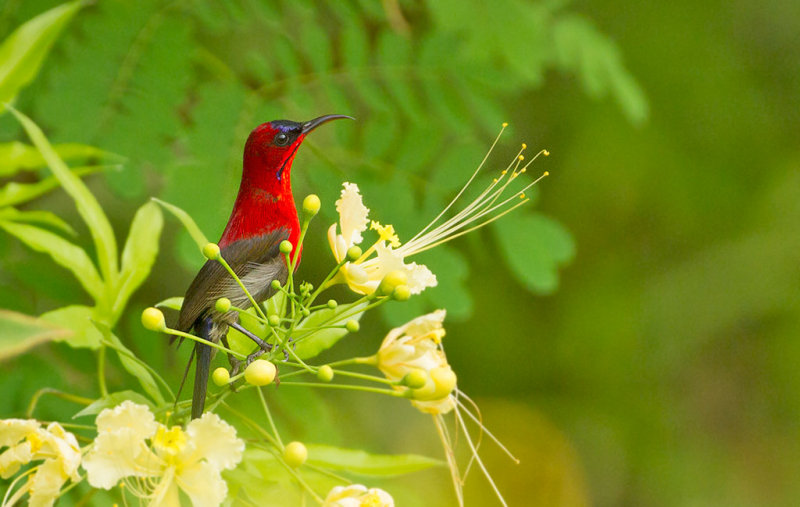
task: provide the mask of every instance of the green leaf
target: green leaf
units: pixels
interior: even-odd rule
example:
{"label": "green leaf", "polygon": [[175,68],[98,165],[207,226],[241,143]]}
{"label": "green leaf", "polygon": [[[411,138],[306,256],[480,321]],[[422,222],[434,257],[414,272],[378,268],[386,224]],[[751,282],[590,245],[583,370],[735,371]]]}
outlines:
{"label": "green leaf", "polygon": [[58,36],[66,25],[74,15],[83,5],[83,1],[74,1],[54,8],[36,17],[17,28],[12,34],[5,39],[0,47],[0,104],[12,101],[16,96],[19,90],[35,78],[44,60]]}
{"label": "green leaf", "polygon": [[117,315],[121,312],[131,295],[148,276],[154,263],[159,250],[159,241],[163,225],[163,215],[157,203],[151,201],[139,208],[134,216],[122,255],[121,271],[116,291],[117,295],[116,300],[112,308],[112,314]]}
{"label": "green leaf", "polygon": [[[0,177],[9,177],[21,171],[32,170],[46,165],[46,161],[36,147],[17,141],[0,143]],[[118,162],[122,162],[124,158],[112,153],[87,145],[72,143],[53,144],[53,148],[63,160],[67,161],[91,159],[103,159]]]}
{"label": "green leaf", "polygon": [[120,361],[125,370],[137,379],[144,390],[158,405],[165,403],[164,397],[159,389],[155,379],[151,373],[137,357],[126,347],[122,343],[109,327],[97,321],[92,321],[93,325],[102,335],[106,344],[117,352]]}
{"label": "green leaf", "polygon": [[114,408],[124,401],[129,400],[139,404],[143,404],[153,408],[153,404],[146,398],[135,391],[127,390],[111,393],[107,396],[98,399],[74,415],[73,419],[86,416],[99,414],[102,410]]}
{"label": "green leaf", "polygon": [[41,319],[6,310],[0,309],[0,361],[20,354],[39,344],[58,339],[66,339],[72,335],[72,331],[54,325]]}
{"label": "green leaf", "polygon": [[570,262],[575,254],[574,242],[568,231],[560,224],[542,214],[532,214],[512,213],[493,223],[492,227],[506,263],[521,283],[533,293],[542,294],[552,293],[558,287],[558,271],[559,267]]}
{"label": "green leaf", "polygon": [[308,452],[308,463],[333,470],[342,470],[366,476],[392,476],[410,473],[445,465],[442,461],[424,456],[412,454],[392,455],[379,455],[360,450],[345,449],[337,447],[324,445],[307,444]]}
{"label": "green leaf", "polygon": [[56,263],[72,271],[78,281],[91,296],[97,301],[101,301],[105,294],[105,286],[89,256],[83,249],[67,240],[51,232],[35,226],[5,221],[0,221],[0,227],[20,240],[34,250],[48,254]]}
{"label": "green leaf", "polygon": [[88,227],[93,238],[102,274],[106,280],[114,280],[117,275],[117,246],[112,227],[97,200],[78,176],[71,172],[67,166],[55,151],[39,127],[28,117],[9,106],[10,109],[24,128],[34,144],[41,153],[54,175],[60,182],[64,189],[74,200],[78,211]]}
{"label": "green leaf", "polygon": [[64,307],[42,314],[40,318],[55,325],[72,330],[75,333],[69,337],[57,339],[63,341],[75,348],[87,348],[96,349],[101,346],[102,336],[92,324],[92,320],[96,318],[96,309],[81,305],[73,305]]}
{"label": "green leaf", "polygon": [[76,234],[70,225],[65,222],[58,216],[53,213],[46,211],[21,211],[11,207],[0,208],[0,221],[4,221],[22,223],[32,223],[52,226],[66,233],[74,236]]}
{"label": "green leaf", "polygon": [[162,308],[172,309],[173,310],[180,311],[183,303],[184,297],[172,297],[161,301],[155,305],[155,307]]}
{"label": "green leaf", "polygon": [[[309,329],[321,326],[342,326],[349,320],[359,320],[363,314],[363,309],[368,305],[367,301],[356,304],[341,305],[335,309],[323,309],[313,312],[297,325],[295,334],[296,352],[301,359],[308,359],[316,356],[331,347],[348,333],[344,328],[330,328],[313,330]],[[302,334],[307,330],[307,334]]]}
{"label": "green leaf", "polygon": [[200,250],[209,242],[206,237],[189,214],[180,208],[171,204],[156,198],[152,199],[162,206],[180,220],[195,242]]}
{"label": "green leaf", "polygon": [[[38,197],[59,186],[59,180],[51,176],[35,183],[26,183],[10,182],[0,188],[0,207],[15,205],[26,202]],[[78,176],[82,176],[92,174],[114,166],[89,166],[91,167],[77,168],[71,171]]]}

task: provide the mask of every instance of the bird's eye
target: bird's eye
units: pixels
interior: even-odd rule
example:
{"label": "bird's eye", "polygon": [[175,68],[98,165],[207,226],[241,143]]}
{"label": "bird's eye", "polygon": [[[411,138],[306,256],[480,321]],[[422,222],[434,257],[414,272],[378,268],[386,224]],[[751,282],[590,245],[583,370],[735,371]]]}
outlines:
{"label": "bird's eye", "polygon": [[289,137],[284,133],[280,133],[275,136],[274,140],[274,144],[278,146],[284,146],[288,144],[289,142]]}

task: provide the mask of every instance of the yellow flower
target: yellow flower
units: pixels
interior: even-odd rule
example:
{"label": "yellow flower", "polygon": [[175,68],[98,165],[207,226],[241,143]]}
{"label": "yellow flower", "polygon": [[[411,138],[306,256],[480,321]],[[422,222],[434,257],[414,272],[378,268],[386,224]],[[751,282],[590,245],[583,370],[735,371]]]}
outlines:
{"label": "yellow flower", "polygon": [[[443,414],[452,410],[455,405],[451,393],[455,388],[455,377],[448,363],[441,344],[445,331],[442,324],[446,315],[445,310],[438,310],[432,313],[416,318],[402,326],[392,329],[384,339],[377,354],[377,365],[387,378],[396,382],[402,381],[408,374],[418,370],[426,373],[426,384],[414,390],[414,398],[411,403],[421,411],[434,414]],[[405,390],[405,387],[397,386],[396,389]]]}
{"label": "yellow flower", "polygon": [[501,217],[529,200],[524,192],[546,176],[546,172],[539,178],[521,185],[515,185],[522,175],[539,155],[548,155],[543,149],[523,165],[525,158],[522,154],[527,147],[524,143],[515,157],[479,195],[451,218],[444,220],[443,216],[455,204],[478,175],[499,140],[499,134],[485,158],[453,200],[426,226],[410,240],[402,244],[392,225],[384,225],[368,219],[369,210],[364,204],[357,185],[349,182],[343,184],[340,199],[336,201],[336,209],[340,216],[338,224],[332,224],[328,231],[329,244],[338,264],[346,261],[348,249],[363,242],[362,234],[369,227],[378,232],[378,239],[357,259],[344,263],[334,281],[347,283],[351,290],[360,294],[373,294],[384,276],[393,271],[402,271],[407,275],[410,294],[418,294],[427,288],[438,285],[436,277],[426,266],[414,263],[406,263],[406,259],[481,227]]}
{"label": "yellow flower", "polygon": [[103,410],[96,419],[98,435],[84,459],[83,464],[90,486],[109,490],[123,480],[134,495],[149,501],[150,506],[180,506],[179,488],[189,497],[194,505],[220,505],[227,495],[227,486],[221,475],[221,470],[234,468],[241,460],[244,447],[243,441],[237,438],[235,429],[211,412],[189,423],[185,430],[179,426],[167,427],[157,422],[148,407],[127,401],[112,409]]}
{"label": "yellow flower", "polygon": [[43,460],[42,464],[35,466],[24,485],[7,500],[7,505],[14,505],[26,493],[30,495],[28,504],[32,506],[51,506],[60,495],[62,486],[69,480],[79,481],[78,469],[81,461],[81,452],[74,435],[66,431],[57,423],[52,423],[43,429],[38,421],[32,420],[9,419],[0,421],[0,449],[5,449],[0,455],[0,476],[6,479],[17,473],[21,466],[33,461]]}
{"label": "yellow flower", "polygon": [[378,488],[372,488],[368,489],[364,486],[359,484],[356,484],[345,487],[341,486],[334,487],[328,494],[323,503],[323,507],[394,507],[394,500],[387,492]]}

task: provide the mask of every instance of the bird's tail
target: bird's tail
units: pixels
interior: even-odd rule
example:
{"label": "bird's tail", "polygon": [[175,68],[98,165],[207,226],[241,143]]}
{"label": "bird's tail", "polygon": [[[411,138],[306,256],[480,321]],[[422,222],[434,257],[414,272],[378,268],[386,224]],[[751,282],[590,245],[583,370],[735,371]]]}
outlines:
{"label": "bird's tail", "polygon": [[[194,350],[196,358],[195,375],[195,379],[192,400],[192,420],[202,416],[204,410],[211,359],[211,347],[207,345],[197,342]],[[209,317],[201,324],[200,334],[203,339],[210,340],[213,323]]]}

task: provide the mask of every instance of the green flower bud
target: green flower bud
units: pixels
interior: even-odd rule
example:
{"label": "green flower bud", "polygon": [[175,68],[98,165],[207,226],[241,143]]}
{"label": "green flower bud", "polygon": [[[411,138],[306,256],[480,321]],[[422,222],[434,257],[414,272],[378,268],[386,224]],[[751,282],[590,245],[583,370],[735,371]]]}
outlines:
{"label": "green flower bud", "polygon": [[222,297],[218,299],[215,304],[215,308],[217,312],[223,313],[227,313],[231,308],[231,301],[227,298]]}
{"label": "green flower bud", "polygon": [[392,293],[392,299],[399,301],[407,301],[411,297],[411,293],[408,285],[398,285]]}
{"label": "green flower bud", "polygon": [[153,331],[164,331],[166,327],[164,316],[162,312],[158,309],[153,307],[149,307],[143,311],[141,318],[142,325],[147,329]]}
{"label": "green flower bud", "polygon": [[247,382],[253,385],[262,386],[270,384],[275,378],[277,370],[274,364],[269,361],[261,359],[257,359],[250,364],[245,370],[244,376]]}
{"label": "green flower bud", "polygon": [[334,372],[332,368],[328,365],[323,365],[318,369],[317,376],[318,379],[323,382],[330,382],[334,376]]}
{"label": "green flower bud", "polygon": [[384,276],[379,285],[378,289],[378,293],[383,296],[388,296],[392,294],[396,287],[407,284],[407,276],[404,271],[396,270],[390,272]]}
{"label": "green flower bud", "polygon": [[310,314],[310,310],[306,308],[302,308],[301,313],[304,316],[309,316]]}
{"label": "green flower bud", "polygon": [[415,389],[421,388],[425,386],[429,378],[427,374],[424,370],[418,368],[413,370],[406,374],[402,380],[402,383],[410,388]]}
{"label": "green flower bud", "polygon": [[203,247],[202,252],[205,257],[210,260],[216,260],[220,258],[220,250],[219,246],[215,243],[208,243]]}
{"label": "green flower bud", "polygon": [[224,386],[228,384],[230,380],[230,374],[228,370],[222,367],[218,367],[220,368],[215,369],[212,375],[212,380],[215,385],[220,386]]}
{"label": "green flower bud", "polygon": [[271,285],[270,283],[272,289],[277,290],[279,290],[281,287],[282,286],[280,281],[276,279],[274,280],[272,280]]}
{"label": "green flower bud", "polygon": [[280,325],[281,321],[280,317],[278,315],[272,314],[273,315],[269,315],[267,320],[268,320],[269,325],[273,327],[276,327]]}
{"label": "green flower bud", "polygon": [[284,254],[288,254],[292,252],[293,246],[291,242],[287,240],[283,240],[280,244],[279,246],[280,252]]}
{"label": "green flower bud", "polygon": [[304,464],[308,456],[308,452],[306,447],[302,442],[294,441],[286,445],[283,454],[283,458],[290,467],[297,468]]}
{"label": "green flower bud", "polygon": [[356,320],[352,319],[347,321],[345,327],[348,332],[353,333],[357,332],[360,328],[360,323]]}
{"label": "green flower bud", "polygon": [[306,196],[303,202],[302,208],[305,215],[310,218],[314,216],[319,212],[321,205],[320,199],[316,194],[311,194]]}
{"label": "green flower bud", "polygon": [[329,309],[333,309],[337,308],[338,304],[337,300],[331,299],[327,302],[327,306]]}
{"label": "green flower bud", "polygon": [[353,262],[357,260],[361,257],[363,252],[360,247],[354,245],[349,248],[346,253],[347,257],[349,261]]}

